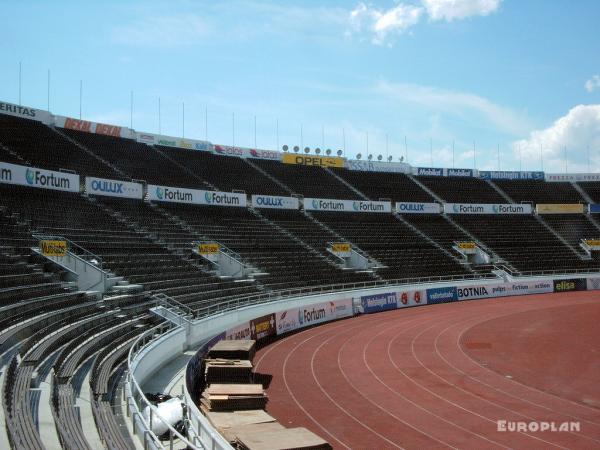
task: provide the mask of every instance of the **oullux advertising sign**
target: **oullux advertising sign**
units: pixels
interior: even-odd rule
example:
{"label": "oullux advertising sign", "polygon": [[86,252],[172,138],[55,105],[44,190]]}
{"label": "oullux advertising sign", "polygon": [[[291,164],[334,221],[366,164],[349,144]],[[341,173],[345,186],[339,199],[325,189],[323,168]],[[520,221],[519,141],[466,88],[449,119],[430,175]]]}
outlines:
{"label": "oullux advertising sign", "polygon": [[86,192],[89,194],[104,196],[108,196],[126,198],[139,199],[143,199],[143,185],[138,183],[91,177],[86,177]]}
{"label": "oullux advertising sign", "polygon": [[328,199],[308,198],[304,198],[304,210],[337,212],[354,212],[377,213],[391,213],[391,202],[375,201],[360,201]]}
{"label": "oullux advertising sign", "polygon": [[246,207],[246,195],[244,194],[189,189],[165,186],[152,185],[148,185],[148,198],[153,201],[170,202],[193,204],[217,206],[242,207]]}
{"label": "oullux advertising sign", "polygon": [[403,214],[439,214],[441,211],[441,206],[437,203],[429,203],[407,202],[397,202],[396,205],[396,212]]}
{"label": "oullux advertising sign", "polygon": [[532,207],[528,204],[470,204],[448,203],[443,205],[444,214],[493,214],[497,215],[520,214],[532,214]]}
{"label": "oullux advertising sign", "polygon": [[31,187],[72,192],[79,192],[80,188],[79,181],[79,175],[75,174],[54,171],[37,168],[6,163],[0,163],[0,183],[9,184],[13,184]]}
{"label": "oullux advertising sign", "polygon": [[295,210],[299,209],[299,202],[297,198],[293,197],[286,197],[263,195],[252,195],[251,198],[252,204],[255,208],[272,209],[291,209]]}

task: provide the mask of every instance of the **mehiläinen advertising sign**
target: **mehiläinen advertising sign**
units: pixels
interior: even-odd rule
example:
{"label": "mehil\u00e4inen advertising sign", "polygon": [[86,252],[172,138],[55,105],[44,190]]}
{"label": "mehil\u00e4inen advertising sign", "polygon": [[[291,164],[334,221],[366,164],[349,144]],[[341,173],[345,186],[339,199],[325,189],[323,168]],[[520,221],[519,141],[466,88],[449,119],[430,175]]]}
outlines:
{"label": "mehil\u00e4inen advertising sign", "polygon": [[396,212],[403,214],[439,214],[441,211],[441,206],[437,203],[429,203],[407,202],[397,202],[395,206],[396,206]]}
{"label": "mehil\u00e4inen advertising sign", "polygon": [[79,192],[80,188],[80,175],[37,168],[6,163],[0,163],[0,183],[26,186],[30,187],[72,192]]}
{"label": "mehil\u00e4inen advertising sign", "polygon": [[353,314],[352,298],[319,303],[285,310],[276,313],[276,329],[277,335],[279,335],[302,328],[342,318],[351,317]]}
{"label": "mehil\u00e4inen advertising sign", "polygon": [[198,190],[174,187],[153,185],[148,185],[148,198],[153,201],[170,202],[193,204],[217,206],[242,207],[246,207],[247,201],[245,194],[232,193],[215,191]]}
{"label": "mehil\u00e4inen advertising sign", "polygon": [[290,209],[295,210],[299,209],[299,202],[297,198],[293,197],[270,196],[268,195],[251,195],[252,204],[255,208],[274,209]]}
{"label": "mehil\u00e4inen advertising sign", "polygon": [[330,199],[305,198],[304,201],[304,210],[337,212],[354,212],[377,213],[391,213],[391,202],[379,201],[344,200]]}
{"label": "mehil\u00e4inen advertising sign", "polygon": [[520,214],[532,214],[532,207],[528,204],[471,204],[447,203],[442,206],[445,214],[493,214],[497,215]]}
{"label": "mehil\u00e4inen advertising sign", "polygon": [[86,185],[86,191],[88,194],[126,198],[139,199],[143,199],[143,185],[138,183],[91,177],[86,177],[85,181]]}

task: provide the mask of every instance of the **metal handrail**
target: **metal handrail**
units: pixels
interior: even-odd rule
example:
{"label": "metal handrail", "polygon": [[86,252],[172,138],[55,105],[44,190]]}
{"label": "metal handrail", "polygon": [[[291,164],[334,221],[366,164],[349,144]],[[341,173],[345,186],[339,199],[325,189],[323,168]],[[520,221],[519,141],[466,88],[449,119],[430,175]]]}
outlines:
{"label": "metal handrail", "polygon": [[[145,348],[147,345],[158,337],[164,335],[179,327],[169,322],[165,322],[147,331],[140,336],[129,349],[127,362],[128,366],[127,381],[131,390],[130,396],[133,400],[133,405],[136,409],[135,413],[144,424],[146,430],[144,433],[144,448],[146,448],[146,436],[149,436],[158,448],[165,448],[162,444],[158,437],[152,430],[152,423],[155,415],[162,423],[168,427],[170,435],[170,448],[173,448],[173,438],[176,437],[184,444],[193,449],[199,448],[191,442],[164,419],[158,411],[157,407],[148,401],[133,374],[132,367],[132,362],[136,354]],[[150,408],[150,423],[146,422],[142,412],[146,406]],[[131,405],[127,402],[128,413]],[[133,419],[135,434],[135,416]],[[139,400],[136,401],[136,395]],[[141,404],[138,406],[137,401]]]}
{"label": "metal handrail", "polygon": [[[32,234],[33,238],[40,240],[62,240],[67,242],[69,251],[79,257],[90,262],[93,258],[98,262],[94,264],[99,268],[103,270],[103,261],[101,257],[91,252],[75,243],[67,238],[63,236],[57,235],[49,235],[38,233]],[[71,251],[74,249],[78,250],[81,254]]]}
{"label": "metal handrail", "polygon": [[600,267],[596,268],[587,268],[565,269],[540,270],[536,271],[514,271],[506,266],[502,265],[497,265],[499,266],[494,266],[496,269],[503,270],[512,276],[533,276],[556,275],[581,274],[600,274]]}
{"label": "metal handrail", "polygon": [[157,306],[162,306],[168,308],[172,308],[172,307],[176,308],[180,310],[188,316],[193,317],[195,311],[188,306],[174,299],[166,294],[162,293],[157,293],[152,295],[152,299],[156,302]]}
{"label": "metal handrail", "polygon": [[499,279],[497,275],[490,273],[476,275],[472,274],[429,277],[420,277],[389,280],[378,280],[349,283],[333,284],[273,291],[241,297],[216,303],[202,308],[194,309],[194,319],[201,318],[217,312],[222,312],[241,307],[261,303],[266,303],[300,295],[309,295],[321,293],[350,291],[360,289],[383,287],[392,285],[425,284],[453,281],[475,280],[486,279]]}

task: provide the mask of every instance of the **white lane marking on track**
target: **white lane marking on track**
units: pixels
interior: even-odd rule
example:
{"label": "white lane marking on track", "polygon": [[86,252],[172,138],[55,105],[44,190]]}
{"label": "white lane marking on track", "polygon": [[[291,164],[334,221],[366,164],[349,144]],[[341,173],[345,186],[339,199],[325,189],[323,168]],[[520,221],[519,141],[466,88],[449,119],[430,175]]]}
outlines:
{"label": "white lane marking on track", "polygon": [[[391,345],[396,339],[392,339],[388,345],[388,357],[397,370],[413,383],[420,387],[422,389],[459,409],[493,423],[497,423],[496,421],[482,415],[457,404],[443,396],[436,393],[405,374],[396,364],[391,356]],[[415,360],[426,370],[430,371],[421,361],[416,355],[414,348],[414,342],[426,331],[435,327],[436,324],[424,329],[411,340],[411,352]],[[521,433],[533,439],[538,440],[559,448],[565,448],[526,433]]]}
{"label": "white lane marking on track", "polygon": [[[553,399],[569,403],[575,406],[593,411],[598,414],[598,410],[562,397],[557,396],[553,394],[542,391],[536,388],[519,382],[513,379],[508,379],[507,381],[536,392],[545,396],[552,397]],[[478,366],[486,371],[497,375],[497,373],[489,368],[484,366],[479,363],[466,353],[464,351],[460,345],[461,337],[469,330],[464,330],[457,338],[456,343],[459,349],[464,356]],[[600,423],[596,422],[571,414],[563,413],[565,415],[581,421],[589,423],[595,426],[600,426]],[[516,397],[525,402],[551,411],[555,411],[553,409],[538,403],[531,401],[529,401],[521,397]],[[504,393],[505,392],[487,384],[481,380],[477,380],[483,384]],[[548,308],[564,306],[563,304],[559,306],[549,306]],[[507,392],[506,395],[510,395]]]}
{"label": "white lane marking on track", "polygon": [[[408,423],[394,414],[390,411],[382,407],[363,394],[350,380],[345,371],[341,366],[340,354],[350,340],[359,336],[361,334],[356,334],[346,341],[338,351],[338,368],[348,383],[363,397],[375,406],[406,425],[422,434],[424,434],[428,437],[450,448],[456,448],[450,444],[441,440],[426,432],[422,429]],[[405,325],[408,323],[417,322],[414,326],[402,329],[405,331],[413,328],[419,325],[419,319],[422,318],[418,316],[413,320],[399,324],[395,322],[392,327],[382,330],[378,335],[394,327],[398,327],[400,325]],[[416,407],[423,409],[425,409],[401,395],[399,396]],[[363,361],[368,370],[374,375],[370,368],[364,359],[364,350],[363,353]],[[386,387],[389,388],[385,383],[381,383]],[[377,376],[374,377],[381,382]],[[391,390],[396,394],[399,395],[395,391]]]}
{"label": "white lane marking on track", "polygon": [[[438,344],[440,337],[447,333],[448,330],[455,327],[464,325],[465,322],[469,322],[473,319],[469,319],[466,321],[456,323],[449,326],[440,332],[437,336],[434,342],[434,347],[437,355],[452,369],[464,376],[504,395],[526,403],[532,403],[520,397],[515,396],[487,383],[481,381],[458,368],[445,358],[440,351]],[[504,406],[487,399],[481,397],[469,391],[454,385],[444,378],[436,374],[435,375],[443,381],[457,389],[477,399],[488,403],[515,414],[531,420],[542,420],[539,418],[533,417]],[[492,319],[508,316],[514,313],[497,316],[491,316],[491,319],[486,318],[482,321],[478,322],[471,326],[469,325],[461,334],[472,327]],[[600,443],[597,439],[582,433],[576,433],[569,431],[568,433],[591,440],[595,442]],[[546,407],[542,407],[554,413],[574,418],[568,414],[564,413]],[[456,346],[460,347],[459,343],[455,341]],[[496,374],[491,369],[485,368]],[[524,309],[522,312],[528,311],[528,309]]]}
{"label": "white lane marking on track", "polygon": [[[302,341],[294,347],[285,359],[282,368],[282,377],[287,391],[291,398],[307,417],[314,423],[324,432],[345,448],[351,450],[351,448],[323,426],[305,409],[292,392],[287,381],[286,373],[285,369],[289,358],[293,351],[301,345],[309,340],[322,334],[328,331],[328,326],[324,330]],[[290,337],[293,339],[299,335],[304,334],[312,330],[312,328],[310,328]],[[341,328],[343,326],[332,327],[335,329]]]}
{"label": "white lane marking on track", "polygon": [[[442,421],[467,433],[478,437],[484,440],[503,448],[509,449],[510,448],[473,431],[461,426],[456,423],[446,419],[443,417],[429,410],[423,406],[409,399],[383,381],[382,379],[378,377],[366,360],[367,349],[376,338],[392,328],[389,328],[378,333],[369,340],[363,349],[363,362],[369,371],[377,380],[380,383],[395,395],[403,399],[409,403],[422,410],[426,413]],[[413,326],[402,330],[403,332],[411,330],[424,323],[420,322]],[[451,445],[446,443],[446,445],[451,446]],[[339,359],[339,352],[338,354],[338,361]]]}
{"label": "white lane marking on track", "polygon": [[[313,378],[321,390],[333,404],[334,404],[340,409],[345,411],[345,409],[340,405],[323,389],[321,384],[319,383],[314,370],[314,359],[320,348],[332,339],[340,336],[333,336],[328,339],[322,342],[313,352],[311,359],[311,370]],[[403,448],[394,442],[384,436],[367,425],[361,422],[361,425],[383,440],[387,442],[396,448],[403,449]],[[421,433],[426,434],[419,430],[417,430],[413,427],[401,420],[399,420],[403,423]],[[361,395],[360,391],[356,389],[350,384],[351,387],[355,390]],[[354,415],[348,414],[353,418],[358,421],[360,421],[353,416]]]}

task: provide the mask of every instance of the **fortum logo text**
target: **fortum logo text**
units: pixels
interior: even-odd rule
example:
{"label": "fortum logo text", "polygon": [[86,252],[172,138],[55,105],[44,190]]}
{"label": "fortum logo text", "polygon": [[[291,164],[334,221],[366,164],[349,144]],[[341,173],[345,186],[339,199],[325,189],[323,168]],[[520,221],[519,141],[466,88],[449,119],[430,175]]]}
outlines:
{"label": "fortum logo text", "polygon": [[368,212],[383,212],[384,210],[384,206],[380,204],[375,204],[370,202],[366,202],[357,201],[353,202],[353,208],[355,211]]}
{"label": "fortum logo text", "polygon": [[226,193],[210,192],[205,192],[205,199],[208,204],[223,205],[240,205],[240,199],[236,196],[231,195]]}
{"label": "fortum logo text", "polygon": [[27,169],[25,175],[27,184],[34,186],[49,187],[64,189],[70,189],[70,180],[65,177],[56,176],[53,174],[45,175],[38,170],[31,169]]}
{"label": "fortum logo text", "polygon": [[184,192],[177,189],[161,188],[157,186],[156,192],[157,198],[161,200],[166,200],[186,202],[192,202],[193,198],[192,193],[188,192]]}
{"label": "fortum logo text", "polygon": [[300,309],[298,312],[299,324],[309,324],[312,322],[322,320],[326,318],[326,312],[324,308],[316,309],[312,307],[312,310]]}

